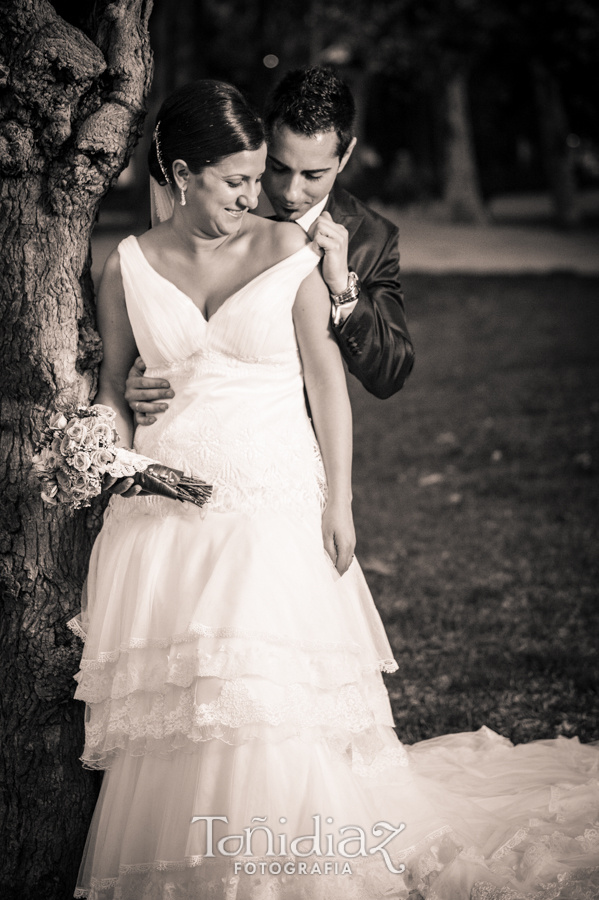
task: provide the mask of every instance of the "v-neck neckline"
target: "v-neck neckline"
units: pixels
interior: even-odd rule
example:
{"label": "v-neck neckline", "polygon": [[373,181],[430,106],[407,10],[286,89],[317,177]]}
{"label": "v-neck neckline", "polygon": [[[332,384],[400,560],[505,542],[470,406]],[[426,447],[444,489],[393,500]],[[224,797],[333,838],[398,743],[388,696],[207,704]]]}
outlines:
{"label": "v-neck neckline", "polygon": [[190,303],[200,316],[205,324],[208,325],[226,304],[252,284],[284,263],[308,249],[313,253],[315,252],[312,248],[311,244],[306,244],[298,250],[269,267],[265,269],[236,291],[225,298],[212,315],[207,319],[205,315],[189,295],[183,291],[169,279],[159,273],[150,263],[144,253],[137,237],[133,235],[137,248],[145,264],[151,271],[155,275],[175,290]]}

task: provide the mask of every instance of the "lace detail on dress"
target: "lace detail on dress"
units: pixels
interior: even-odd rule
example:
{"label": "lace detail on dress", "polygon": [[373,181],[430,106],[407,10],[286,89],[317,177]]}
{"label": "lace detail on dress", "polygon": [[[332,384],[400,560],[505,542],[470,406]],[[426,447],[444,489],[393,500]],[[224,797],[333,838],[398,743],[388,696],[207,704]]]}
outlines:
{"label": "lace detail on dress", "polygon": [[[199,680],[188,689],[172,688],[167,695],[137,692],[119,700],[109,700],[88,706],[86,716],[86,746],[82,760],[95,765],[117,748],[126,749],[133,755],[168,751],[215,738],[228,743],[239,744],[256,738],[277,742],[292,736],[304,736],[310,740],[325,738],[337,750],[343,750],[361,734],[364,739],[357,742],[364,764],[370,765],[382,743],[377,731],[379,725],[392,727],[393,721],[387,693],[380,678],[361,685],[345,685],[335,690],[323,691],[299,683],[278,690],[283,693],[280,702],[266,702],[253,695],[243,680],[221,683],[216,680]],[[202,693],[207,697],[216,695],[214,699],[203,702]]]}
{"label": "lace detail on dress", "polygon": [[[302,387],[301,364],[296,350],[261,359],[240,359],[223,352],[205,348],[185,360],[161,369],[148,369],[148,376],[168,378],[176,393],[169,410],[152,426],[137,430],[134,445],[138,451],[165,464],[202,478],[214,486],[212,496],[206,510],[216,512],[238,512],[250,515],[261,509],[304,511],[323,508],[326,503],[326,479],[317,441],[305,410]],[[228,379],[239,382],[244,401],[225,407],[207,391],[195,400],[178,399],[178,391],[196,379],[200,383]],[[118,503],[114,497],[107,511],[106,523],[141,513],[152,515],[177,514],[181,505],[175,501],[148,502],[148,498],[140,497]],[[266,366],[273,391],[272,402],[280,407],[280,413],[265,422],[263,398],[260,391]],[[281,384],[281,397],[277,397],[277,376]],[[289,397],[289,382],[298,389]]]}
{"label": "lace detail on dress", "polygon": [[549,812],[554,814],[557,822],[563,821],[563,816],[560,807],[560,801],[564,795],[560,785],[552,785],[550,789],[551,798],[549,804]]}
{"label": "lace detail on dress", "polygon": [[[229,861],[209,859],[202,857],[189,857],[179,862],[158,862],[149,868],[132,866],[120,867],[118,878],[92,881],[89,891],[79,889],[74,896],[91,900],[198,900],[299,900],[380,900],[407,900],[409,892],[402,876],[389,871],[381,858],[363,859],[337,857],[330,859],[312,857],[308,859],[252,857],[243,859],[243,863],[254,863],[256,874],[233,874],[233,864]],[[272,864],[281,868],[280,874],[271,875],[268,868]],[[340,875],[344,865],[348,865],[351,874]],[[290,865],[294,867],[291,871],[302,874],[287,874]],[[331,867],[325,871],[325,863]]]}
{"label": "lace detail on dress", "polygon": [[557,883],[546,883],[538,885],[537,889],[520,889],[510,886],[500,887],[489,882],[478,882],[472,887],[471,900],[596,900],[599,896],[599,868],[590,868],[565,873],[558,877]]}
{"label": "lace detail on dress", "polygon": [[[459,863],[465,856],[446,830],[427,837],[411,855],[403,875],[390,874],[381,859],[334,859],[340,873],[345,863],[349,863],[352,875],[324,875],[325,859],[313,857],[300,861],[306,866],[307,874],[286,875],[284,865],[291,863],[298,873],[299,859],[276,857],[282,868],[281,875],[269,875],[268,867],[273,857],[252,857],[243,861],[254,862],[257,870],[255,875],[233,874],[233,864],[221,860],[195,856],[179,861],[157,861],[153,864],[121,866],[117,877],[99,880],[93,879],[89,889],[77,889],[75,897],[93,900],[171,900],[238,900],[355,900],[444,900],[448,898],[476,900],[596,900],[599,896],[599,869],[591,868],[565,873],[557,882],[540,884],[532,889],[510,885],[498,885],[486,880],[477,880],[470,890],[436,890],[436,883],[443,870],[455,860]],[[391,853],[393,865],[398,869],[402,855]],[[315,863],[317,868],[310,874]]]}
{"label": "lace detail on dress", "polygon": [[87,636],[86,632],[82,626],[80,622],[80,617],[78,616],[70,620],[66,623],[67,627],[78,637],[84,641],[86,640]]}
{"label": "lace detail on dress", "polygon": [[[81,672],[74,676],[79,685],[76,698],[91,703],[99,703],[109,698],[119,699],[135,691],[163,692],[170,685],[188,688],[197,677],[216,677],[231,682],[245,675],[258,676],[278,684],[305,683],[324,689],[339,687],[343,684],[359,682],[363,678],[378,672],[394,671],[397,666],[394,660],[369,661],[356,648],[338,647],[333,650],[312,648],[309,653],[303,648],[264,640],[264,636],[253,642],[244,635],[244,643],[238,637],[234,645],[230,635],[227,643],[223,643],[223,637],[203,635],[202,646],[182,652],[169,651],[167,647],[120,650],[109,660],[106,653],[101,660],[81,660]],[[177,646],[179,642],[173,641],[170,647]]]}
{"label": "lace detail on dress", "polygon": [[[523,896],[521,892],[510,887],[505,887],[501,888],[489,882],[478,882],[473,887],[471,894],[471,900],[523,900]],[[550,900],[549,896],[543,900]],[[529,897],[529,900],[534,899]]]}
{"label": "lace detail on dress", "polygon": [[514,835],[493,853],[493,858],[499,860],[505,856],[514,848],[523,842],[527,837],[530,831],[530,827],[523,827],[517,831]]}
{"label": "lace detail on dress", "polygon": [[[184,633],[171,635],[162,639],[150,639],[134,638],[114,651],[102,652],[96,660],[81,659],[81,669],[103,669],[107,663],[116,661],[121,653],[131,650],[148,649],[165,649],[173,645],[195,641],[198,637],[221,638],[237,638],[276,644],[308,652],[316,651],[333,652],[341,651],[359,653],[361,648],[356,644],[349,644],[341,642],[311,641],[295,641],[286,637],[266,632],[254,631],[232,627],[215,627],[192,622]],[[381,671],[390,672],[397,670],[397,663],[392,659],[381,660]]]}
{"label": "lace detail on dress", "polygon": [[586,853],[591,853],[599,850],[599,822],[594,822],[591,828],[585,830],[584,834],[576,836],[576,839],[580,844],[582,850]]}

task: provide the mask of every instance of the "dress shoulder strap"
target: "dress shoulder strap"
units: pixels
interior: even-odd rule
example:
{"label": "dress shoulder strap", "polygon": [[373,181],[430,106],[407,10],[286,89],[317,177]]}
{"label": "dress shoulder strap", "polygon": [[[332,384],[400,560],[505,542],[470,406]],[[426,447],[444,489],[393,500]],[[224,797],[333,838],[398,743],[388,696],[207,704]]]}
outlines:
{"label": "dress shoulder strap", "polygon": [[187,311],[172,303],[173,299],[166,283],[147,261],[135,236],[131,234],[118,245],[127,312],[139,353],[149,368],[167,365],[175,359],[189,355],[195,347],[188,345],[193,340],[195,346],[195,336],[189,322],[185,321]]}

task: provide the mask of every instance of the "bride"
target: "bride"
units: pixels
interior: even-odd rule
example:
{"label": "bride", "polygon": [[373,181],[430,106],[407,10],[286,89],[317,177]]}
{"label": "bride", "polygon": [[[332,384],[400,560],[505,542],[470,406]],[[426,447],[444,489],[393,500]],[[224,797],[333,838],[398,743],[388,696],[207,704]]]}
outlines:
{"label": "bride", "polygon": [[[127,237],[107,262],[98,299],[98,324],[105,347],[97,402],[113,407],[122,444],[214,484],[212,499],[203,510],[163,498],[135,496],[136,486],[112,498],[92,553],[82,614],[69,624],[85,641],[76,696],[87,703],[84,766],[107,770],[87,839],[75,896],[99,900],[253,900],[422,898],[493,900],[590,898],[599,896],[599,750],[564,738],[515,747],[492,731],[449,735],[404,748],[397,738],[382,674],[398,668],[353,550],[355,542],[351,511],[351,416],[339,350],[329,330],[330,300],[318,270],[319,255],[300,227],[254,217],[266,152],[261,122],[236,89],[218,81],[200,81],[177,90],[160,109],[150,159],[151,174],[175,195],[173,216],[141,237]],[[167,412],[153,425],[134,432],[124,393],[126,374],[139,353],[152,377],[168,377],[176,392]]]}

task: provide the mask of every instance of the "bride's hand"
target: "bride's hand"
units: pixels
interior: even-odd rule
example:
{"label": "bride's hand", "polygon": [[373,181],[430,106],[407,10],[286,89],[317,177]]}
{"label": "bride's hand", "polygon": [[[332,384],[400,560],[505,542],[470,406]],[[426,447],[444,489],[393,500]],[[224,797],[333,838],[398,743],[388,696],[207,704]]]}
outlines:
{"label": "bride's hand", "polygon": [[328,504],[323,514],[322,521],[322,529],[324,546],[339,574],[343,575],[347,570],[352,562],[356,540],[351,507],[351,503],[348,501],[343,503],[333,502]]}
{"label": "bride's hand", "polygon": [[130,498],[138,495],[142,490],[141,486],[135,484],[133,478],[117,478],[107,474],[104,476],[103,485],[103,492],[111,494],[119,495],[125,498]]}

